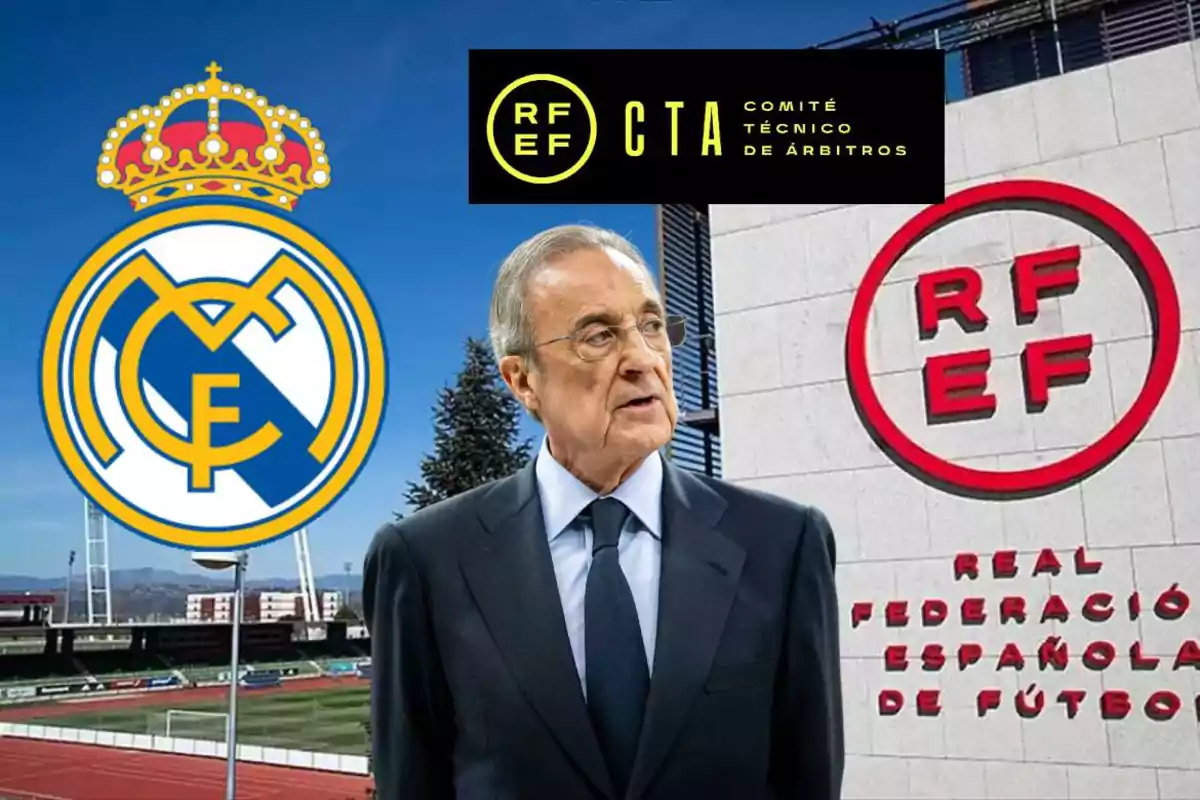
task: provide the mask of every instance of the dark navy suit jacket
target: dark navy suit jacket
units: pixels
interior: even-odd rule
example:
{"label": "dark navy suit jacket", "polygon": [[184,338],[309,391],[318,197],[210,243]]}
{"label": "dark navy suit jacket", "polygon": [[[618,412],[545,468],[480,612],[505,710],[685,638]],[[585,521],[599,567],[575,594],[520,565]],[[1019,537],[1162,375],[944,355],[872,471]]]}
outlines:
{"label": "dark navy suit jacket", "polygon": [[626,799],[616,797],[591,726],[566,632],[532,464],[511,477],[486,485],[382,527],[370,547],[364,570],[364,606],[372,640],[372,725],[375,783],[380,800],[672,800],[799,798],[834,800],[840,797],[844,756],[833,535],[826,517],[819,510],[664,465],[662,570],[656,656],[641,743]]}

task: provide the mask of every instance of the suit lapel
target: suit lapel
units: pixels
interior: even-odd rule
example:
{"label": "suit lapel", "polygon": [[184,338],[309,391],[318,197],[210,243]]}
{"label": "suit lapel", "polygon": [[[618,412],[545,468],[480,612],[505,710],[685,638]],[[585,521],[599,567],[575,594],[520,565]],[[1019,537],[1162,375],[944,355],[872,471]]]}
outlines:
{"label": "suit lapel", "polygon": [[631,780],[629,796],[637,798],[646,789],[682,728],[689,707],[703,687],[736,594],[745,555],[743,549],[719,532],[715,526],[727,506],[723,498],[696,478],[666,463],[664,473],[663,498],[664,517],[663,556],[655,662],[639,749]]}
{"label": "suit lapel", "polygon": [[613,787],[590,723],[571,650],[542,516],[533,462],[515,476],[499,484],[482,500],[479,517],[490,534],[484,548],[461,561],[464,576],[502,656],[529,702],[574,762],[606,797],[614,797]]}

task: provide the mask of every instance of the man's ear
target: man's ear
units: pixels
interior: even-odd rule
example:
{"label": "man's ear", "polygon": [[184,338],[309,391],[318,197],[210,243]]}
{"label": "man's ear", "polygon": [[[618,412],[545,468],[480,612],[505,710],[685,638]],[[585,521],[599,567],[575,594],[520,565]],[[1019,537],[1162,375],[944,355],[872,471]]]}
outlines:
{"label": "man's ear", "polygon": [[502,358],[498,365],[503,380],[513,394],[518,400],[535,418],[539,418],[538,411],[540,404],[539,399],[530,379],[531,373],[530,364],[525,357],[518,355],[509,355]]}

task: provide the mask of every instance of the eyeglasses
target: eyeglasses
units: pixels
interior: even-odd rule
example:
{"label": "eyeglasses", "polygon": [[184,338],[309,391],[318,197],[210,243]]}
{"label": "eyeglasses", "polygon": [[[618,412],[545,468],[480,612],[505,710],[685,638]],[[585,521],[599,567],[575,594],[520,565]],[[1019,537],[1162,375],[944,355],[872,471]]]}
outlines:
{"label": "eyeglasses", "polygon": [[625,344],[625,340],[631,331],[638,330],[648,347],[657,352],[663,352],[683,344],[686,338],[686,317],[671,314],[665,320],[657,316],[650,316],[631,326],[606,325],[599,323],[590,324],[571,334],[548,340],[535,345],[540,347],[566,340],[575,354],[583,361],[597,361],[615,352]]}

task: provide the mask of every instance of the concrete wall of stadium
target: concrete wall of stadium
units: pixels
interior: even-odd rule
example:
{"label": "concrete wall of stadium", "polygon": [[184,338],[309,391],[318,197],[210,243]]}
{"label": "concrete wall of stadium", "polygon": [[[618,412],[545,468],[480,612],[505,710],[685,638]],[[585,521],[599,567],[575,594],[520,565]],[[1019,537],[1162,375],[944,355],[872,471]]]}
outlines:
{"label": "concrete wall of stadium", "polygon": [[[870,436],[849,392],[844,344],[853,300],[875,254],[923,206],[711,206],[725,478],[818,506],[829,515],[837,536],[847,747],[846,798],[1200,798],[1200,668],[1174,664],[1188,640],[1200,638],[1200,250],[1200,45],[1182,45],[949,105],[946,110],[946,192],[1009,178],[1042,178],[1082,188],[1120,208],[1150,236],[1170,267],[1181,306],[1182,335],[1172,381],[1155,413],[1130,446],[1090,478],[1041,497],[997,500],[949,493],[899,467]],[[945,460],[982,470],[1017,470],[1060,460],[1097,440],[1129,409],[1147,374],[1153,340],[1149,310],[1132,272],[1107,245],[1075,224],[1032,211],[999,211],[954,222],[916,245],[892,270],[872,303],[865,360],[883,408],[909,438]],[[922,367],[927,356],[985,347],[993,353],[988,386],[999,404],[992,418],[928,425],[923,407]],[[969,334],[945,319],[932,339],[918,338],[914,290],[919,274],[964,264],[981,270],[987,329]],[[1081,384],[1052,388],[1044,412],[1025,411],[1019,353],[1029,340],[1091,333],[1091,375]],[[1041,299],[1033,324],[1016,325],[1009,273],[1015,255],[1080,244],[1080,284],[1072,294]],[[1176,583],[1193,601],[1182,619],[1163,621],[1151,610],[1162,593]],[[1038,648],[1050,634],[1063,637],[1071,660],[1063,671],[1039,669]],[[1157,690],[1173,693],[1183,705],[1169,722],[1149,719],[1143,705]],[[1087,669],[1079,657],[1097,639],[1114,644],[1118,658],[1104,670]],[[1086,597],[1111,592],[1116,613],[1104,623],[1081,618]],[[1016,711],[1015,694],[1031,686],[1046,693],[1044,711],[1027,719]],[[999,625],[999,600],[1007,595],[1026,598],[1030,619]],[[984,570],[977,580],[955,580],[953,561],[960,552],[978,552]],[[1019,550],[1017,577],[992,578],[990,553]],[[1039,550],[1052,547],[1064,564],[1059,576],[1030,575]],[[937,628],[921,624],[924,600],[945,600],[951,616]],[[961,624],[962,600],[983,597],[986,621],[977,627]],[[928,644],[943,644],[948,661],[939,671],[924,670],[920,656]],[[1103,565],[1098,574],[1076,574],[1071,557],[1079,546]],[[999,667],[998,658],[1010,641],[1029,659],[1022,670]],[[885,669],[885,649],[904,644],[910,663],[904,672]],[[885,603],[907,600],[908,625],[887,627]],[[905,705],[892,716],[880,713],[879,698],[884,689],[902,692]],[[937,715],[921,716],[915,711],[920,690],[937,690]],[[1039,621],[1052,594],[1062,597],[1069,619]],[[1130,647],[1162,659],[1155,669],[1132,669]],[[960,670],[959,646],[981,644],[983,659]],[[1113,713],[1121,711],[1120,691],[1128,692],[1131,709],[1123,719],[1102,719],[1101,697]],[[980,690],[1001,689],[999,705],[979,716]],[[1074,719],[1068,716],[1062,690],[1086,691]],[[871,619],[851,625],[852,606],[872,602]],[[1144,610],[1132,621],[1125,604],[1136,590]]]}

